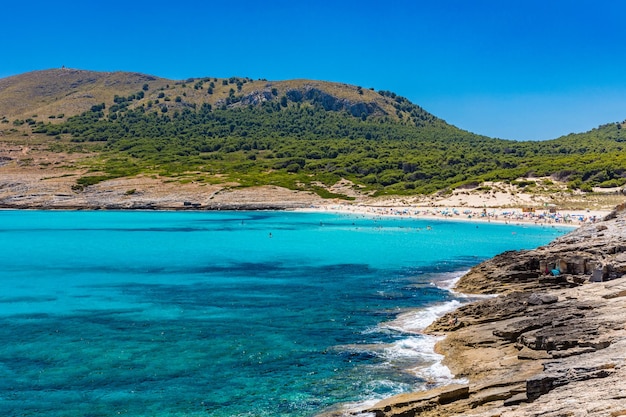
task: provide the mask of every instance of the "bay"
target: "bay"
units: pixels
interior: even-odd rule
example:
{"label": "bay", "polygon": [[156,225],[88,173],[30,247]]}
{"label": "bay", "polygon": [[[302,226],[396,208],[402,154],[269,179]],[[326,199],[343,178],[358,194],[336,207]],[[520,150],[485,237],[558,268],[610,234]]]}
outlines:
{"label": "bay", "polygon": [[14,416],[312,416],[337,404],[362,402],[416,389],[450,378],[430,350],[433,342],[419,332],[419,327],[440,312],[464,302],[464,297],[446,290],[446,283],[481,261],[506,250],[538,247],[571,229],[566,228],[390,218],[323,213],[273,212],[121,212],[1,211],[0,220],[0,414]]}

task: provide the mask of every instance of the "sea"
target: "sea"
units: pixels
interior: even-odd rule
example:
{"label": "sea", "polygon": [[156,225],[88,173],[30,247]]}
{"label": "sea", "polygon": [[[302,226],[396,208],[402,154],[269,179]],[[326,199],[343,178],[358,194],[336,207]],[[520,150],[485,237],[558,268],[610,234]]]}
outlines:
{"label": "sea", "polygon": [[502,224],[340,214],[279,211],[168,212],[114,211],[0,211],[0,416],[106,417],[111,416],[189,417],[262,416],[308,417],[329,411],[359,408],[395,394],[423,389],[455,380],[433,349],[436,339],[421,332],[434,319],[468,301],[468,297],[451,291],[452,283],[472,266],[503,251],[538,247],[571,230],[565,227]]}

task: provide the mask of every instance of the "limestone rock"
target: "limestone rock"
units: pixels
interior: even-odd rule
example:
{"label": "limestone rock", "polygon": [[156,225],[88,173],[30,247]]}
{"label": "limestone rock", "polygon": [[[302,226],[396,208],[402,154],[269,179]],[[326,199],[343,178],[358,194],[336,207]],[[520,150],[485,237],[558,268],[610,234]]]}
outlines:
{"label": "limestone rock", "polygon": [[558,301],[558,297],[548,294],[542,294],[532,293],[527,302],[532,305],[550,304],[554,303]]}
{"label": "limestone rock", "polygon": [[380,402],[373,407],[364,411],[379,417],[410,415],[431,410],[440,405],[448,404],[458,400],[468,398],[469,394],[469,387],[466,385],[460,385],[454,384],[427,391],[406,394],[402,394]]}

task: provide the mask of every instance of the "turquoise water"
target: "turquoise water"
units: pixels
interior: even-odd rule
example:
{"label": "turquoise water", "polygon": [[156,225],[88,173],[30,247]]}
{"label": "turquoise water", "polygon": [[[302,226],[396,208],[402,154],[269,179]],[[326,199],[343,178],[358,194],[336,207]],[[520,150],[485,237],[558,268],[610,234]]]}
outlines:
{"label": "turquoise water", "polygon": [[569,230],[562,228],[398,219],[377,219],[348,215],[279,212],[71,212],[1,211],[0,216],[0,415],[14,416],[312,416],[336,404],[361,402],[422,387],[449,377],[429,350],[433,342],[418,331],[438,311],[458,305],[459,296],[444,289],[447,282],[482,260],[506,250],[540,246]]}

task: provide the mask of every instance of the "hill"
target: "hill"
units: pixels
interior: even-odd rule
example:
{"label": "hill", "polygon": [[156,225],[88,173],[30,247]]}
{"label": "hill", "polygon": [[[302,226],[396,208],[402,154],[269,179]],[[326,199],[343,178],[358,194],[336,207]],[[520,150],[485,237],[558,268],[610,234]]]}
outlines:
{"label": "hill", "polygon": [[[67,118],[89,110],[93,105],[134,102],[131,108],[150,102],[160,108],[181,109],[209,104],[213,106],[234,108],[271,101],[278,101],[284,97],[291,101],[307,101],[320,104],[325,110],[345,110],[354,116],[387,115],[397,121],[401,112],[406,111],[407,101],[390,92],[377,93],[371,90],[345,84],[309,80],[269,81],[237,77],[222,79],[212,77],[192,78],[182,81],[169,80],[149,75],[127,72],[98,72],[63,68],[32,72],[0,79],[0,119],[8,120],[33,118],[39,121],[50,121],[60,114]],[[415,110],[411,116],[423,119],[434,117],[412,104],[409,112]],[[181,97],[179,101],[173,101],[175,97]]]}
{"label": "hill", "polygon": [[149,83],[156,86],[164,86],[169,81],[152,76],[135,73],[116,72],[110,73],[68,69],[54,69],[52,70],[36,71],[6,78],[0,80],[0,119],[27,119],[35,115],[35,119],[47,121],[53,116],[63,115],[60,119],[76,115],[90,109],[93,104],[104,102],[112,102],[115,95],[126,95],[141,89],[144,84]]}
{"label": "hill", "polygon": [[572,190],[590,191],[595,187],[617,187],[626,183],[626,155],[623,150],[625,137],[621,123],[608,124],[588,132],[542,142],[521,142],[493,139],[458,129],[392,92],[371,90],[345,84],[306,80],[272,81],[235,77],[224,79],[209,77],[175,81],[134,73],[103,73],[65,69],[58,69],[24,74],[0,80],[0,131],[5,142],[58,154],[73,155],[73,168],[81,171],[75,182],[74,192],[110,179],[146,175],[179,181],[244,187],[272,185],[303,191],[312,191],[326,197],[335,196],[328,189],[342,180],[352,184],[356,192],[372,194],[423,194],[460,188],[476,188],[486,181],[512,181],[521,188],[537,187],[537,181],[514,181],[521,177],[553,177],[543,182],[565,181]]}

